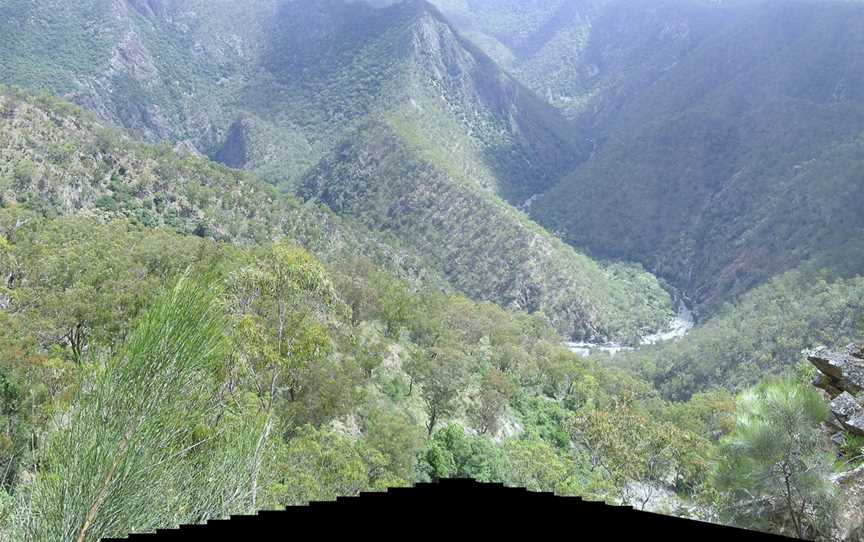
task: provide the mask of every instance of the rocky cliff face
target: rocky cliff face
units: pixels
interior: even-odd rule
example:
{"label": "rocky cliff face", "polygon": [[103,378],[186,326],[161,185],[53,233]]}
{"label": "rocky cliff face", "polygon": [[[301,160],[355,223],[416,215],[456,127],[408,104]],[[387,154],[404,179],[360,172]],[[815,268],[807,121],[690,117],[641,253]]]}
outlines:
{"label": "rocky cliff face", "polygon": [[[845,440],[845,432],[860,436],[864,436],[864,371],[864,345],[852,344],[839,351],[832,351],[822,348],[809,353],[808,359],[819,371],[813,382],[815,386],[825,391],[832,400],[830,407],[831,416],[827,424],[833,440],[839,444]],[[831,478],[838,488],[840,508],[837,517],[837,530],[834,534],[839,541],[858,542],[864,540],[864,465],[854,470],[837,474]]]}
{"label": "rocky cliff face", "polygon": [[852,344],[840,351],[821,349],[811,352],[807,359],[820,371],[814,380],[813,384],[827,393],[832,400],[831,405],[832,416],[830,423],[835,429],[848,431],[854,434],[864,436],[864,409],[862,405],[864,386],[864,346]]}

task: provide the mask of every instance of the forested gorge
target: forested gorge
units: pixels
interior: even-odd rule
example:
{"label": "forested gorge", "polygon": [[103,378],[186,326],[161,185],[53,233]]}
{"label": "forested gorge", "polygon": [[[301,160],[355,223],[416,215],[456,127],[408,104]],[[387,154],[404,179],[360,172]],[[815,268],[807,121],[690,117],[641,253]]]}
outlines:
{"label": "forested gorge", "polygon": [[[738,432],[734,417],[747,414],[726,391],[697,394],[687,403],[669,403],[637,376],[585,360],[563,348],[555,331],[542,319],[430,290],[414,289],[364,261],[328,268],[306,251],[287,242],[247,248],[101,217],[45,218],[13,205],[2,210],[3,243],[2,410],[3,531],[15,539],[88,539],[329,498],[442,477],[461,476],[645,506],[655,492],[678,491],[676,512],[700,517],[724,487],[738,488],[725,470],[715,471],[711,462],[742,468],[725,454],[741,453],[727,439],[754,439]],[[801,377],[777,385],[765,383],[758,393],[804,395],[812,406],[822,401]],[[825,454],[818,427],[825,412],[817,410],[799,425],[810,430],[806,454]],[[775,409],[746,394],[746,408]],[[761,512],[741,521],[766,519]]]}
{"label": "forested gorge", "polygon": [[[468,296],[523,310],[544,310],[563,334],[625,341],[661,325],[671,314],[671,300],[654,276],[635,266],[626,274],[603,268],[511,207],[555,181],[586,153],[586,145],[557,111],[527,90],[452,28],[435,7],[422,0],[386,3],[378,9],[364,2],[251,0],[242,8],[227,0],[145,3],[114,0],[86,0],[76,10],[44,0],[36,4],[7,0],[10,15],[1,30],[14,37],[0,53],[3,82],[61,95],[76,87],[76,102],[97,113],[101,120],[138,131],[151,142],[169,142],[243,169],[269,184],[249,182],[260,196],[275,188],[315,203],[320,195],[344,215],[372,230],[364,242],[400,246],[400,252],[423,246],[423,269],[442,276]],[[89,19],[105,31],[102,39],[90,41],[65,27]],[[42,55],[53,37],[75,61],[61,66]],[[168,182],[179,164],[173,160],[155,172]],[[274,220],[256,217],[242,226],[260,229],[259,221],[276,228]],[[45,35],[29,24],[63,28]],[[484,210],[472,220],[465,217],[474,207]],[[361,180],[375,184],[363,193]],[[87,53],[67,51],[74,44]],[[324,190],[303,190],[310,183]],[[172,181],[158,186],[171,191]],[[205,186],[200,195],[212,196]]]}
{"label": "forested gorge", "polygon": [[[809,539],[860,540],[864,465],[864,350],[843,346],[864,339],[864,246],[860,243],[861,41],[864,9],[855,2],[784,0],[721,3],[698,0],[363,0],[83,0],[79,2],[0,0],[0,542],[88,541],[453,477],[467,477]],[[673,340],[644,344],[667,327],[677,306],[694,310],[696,327]],[[821,363],[807,354],[819,345],[840,351]],[[566,344],[608,345],[579,355]]]}
{"label": "forested gorge", "polygon": [[[587,449],[574,456],[569,444],[575,432],[608,430],[602,417],[616,411],[620,388],[627,389],[633,403],[621,407],[623,416],[638,416],[641,409],[667,409],[643,383],[615,378],[563,349],[554,331],[540,318],[515,314],[446,294],[414,290],[363,262],[329,270],[307,252],[289,244],[244,248],[98,218],[41,218],[15,207],[3,209],[3,273],[5,280],[3,321],[3,454],[6,522],[31,539],[63,538],[89,524],[87,539],[256,509],[280,506],[438,477],[462,475],[569,493],[624,491],[625,476],[592,468]],[[675,448],[685,446],[658,427],[656,446]],[[164,507],[140,506],[159,495],[173,495]],[[699,470],[699,458],[681,461],[681,470]],[[127,517],[127,511],[145,509],[151,517]],[[74,503],[63,496],[78,487]],[[213,473],[231,473],[230,479],[212,478]],[[108,423],[99,412],[114,412]],[[669,465],[680,462],[670,452]]]}
{"label": "forested gorge", "polygon": [[[717,387],[693,394],[687,402],[670,402],[635,370],[614,367],[608,358],[585,359],[567,350],[547,318],[471,301],[394,263],[402,259],[355,240],[338,246],[310,233],[320,220],[303,207],[277,203],[284,198],[272,193],[253,211],[242,202],[256,192],[254,184],[231,200],[223,188],[221,205],[200,191],[237,182],[234,172],[161,149],[126,142],[110,129],[92,141],[87,117],[52,100],[9,93],[4,104],[16,103],[16,122],[5,130],[4,197],[0,220],[2,407],[3,533],[14,540],[91,539],[389,487],[456,476],[623,503],[706,519],[721,519],[733,468],[739,468],[730,439],[755,439],[738,433],[736,397]],[[160,182],[159,167],[168,161],[185,181],[172,183],[174,206],[145,203],[146,184],[128,188],[116,175],[120,168],[139,181]],[[24,130],[44,123],[65,128],[66,138],[32,153],[13,152],[9,141],[48,142],[45,132]],[[782,508],[769,518],[758,508],[750,515],[734,512],[737,524],[783,530],[792,527]],[[790,376],[777,391],[818,401],[790,352]],[[806,454],[827,454],[829,449],[817,436],[821,413],[797,423],[810,431]],[[806,498],[821,499],[830,488],[822,479],[801,481]],[[73,198],[62,194],[70,171],[89,180]],[[804,519],[807,529],[823,528],[825,514]],[[288,220],[293,228],[269,229]],[[758,488],[768,494],[780,487]]]}

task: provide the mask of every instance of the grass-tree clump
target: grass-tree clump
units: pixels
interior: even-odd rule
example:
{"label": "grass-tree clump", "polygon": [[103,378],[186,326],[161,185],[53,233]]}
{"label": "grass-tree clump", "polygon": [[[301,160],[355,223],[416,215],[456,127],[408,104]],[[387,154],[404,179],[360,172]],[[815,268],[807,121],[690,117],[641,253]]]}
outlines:
{"label": "grass-tree clump", "polygon": [[759,386],[744,393],[738,398],[736,428],[721,444],[715,483],[722,496],[719,505],[722,519],[745,527],[768,530],[802,538],[818,539],[829,537],[831,530],[833,494],[828,477],[831,471],[831,461],[820,426],[828,414],[828,407],[815,390],[791,380],[765,381]]}
{"label": "grass-tree clump", "polygon": [[[261,444],[244,442],[250,424],[241,424],[236,435],[226,439],[216,431],[202,430],[212,413],[212,399],[217,383],[213,375],[223,350],[223,320],[209,287],[185,278],[161,295],[142,317],[121,352],[103,364],[95,364],[85,378],[80,396],[66,419],[56,420],[62,427],[54,433],[43,457],[43,467],[11,516],[11,538],[17,540],[66,540],[83,542],[185,522],[198,521],[212,515],[244,508],[250,496],[247,490],[238,490],[236,463],[230,449],[250,448],[252,457]],[[210,475],[207,480],[197,480],[202,472]],[[211,462],[218,463],[219,468],[209,468]],[[188,490],[206,488],[206,493]],[[221,443],[220,449],[213,449],[214,443]]]}

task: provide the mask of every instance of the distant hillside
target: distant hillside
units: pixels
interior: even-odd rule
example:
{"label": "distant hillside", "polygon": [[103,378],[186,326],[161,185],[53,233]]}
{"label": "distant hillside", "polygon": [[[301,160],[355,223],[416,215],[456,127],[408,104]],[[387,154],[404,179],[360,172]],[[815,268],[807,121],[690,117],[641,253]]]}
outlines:
{"label": "distant hillside", "polygon": [[573,337],[590,338],[615,336],[635,341],[651,324],[660,329],[668,316],[669,295],[659,287],[654,278],[638,268],[618,265],[605,268],[567,246],[508,205],[484,194],[480,188],[459,181],[423,158],[421,153],[401,142],[398,133],[386,124],[366,125],[307,177],[300,195],[324,202],[339,214],[358,220],[368,227],[410,240],[410,245],[425,255],[461,290],[482,299],[493,299],[504,305],[532,312],[541,311],[560,329]]}
{"label": "distant hillside", "polygon": [[837,247],[860,234],[859,148],[864,127],[864,73],[862,69],[864,6],[858,2],[780,1],[718,3],[700,0],[628,1],[619,0],[500,2],[482,0],[440,1],[441,8],[466,34],[493,53],[482,36],[490,36],[507,49],[509,71],[572,118],[583,136],[593,141],[592,157],[531,203],[530,216],[580,249],[599,257],[639,261],[687,293],[706,312],[824,250]]}
{"label": "distant hillside", "polygon": [[[417,160],[429,166],[442,184],[428,203],[440,213],[428,222],[411,215],[397,218],[411,227],[375,224],[404,246],[418,246],[420,235],[436,239],[439,247],[428,256],[435,269],[471,297],[541,311],[557,322],[560,331],[575,336],[631,340],[643,332],[661,327],[672,312],[670,299],[652,276],[640,271],[605,271],[537,227],[503,201],[521,205],[531,195],[550,188],[590,152],[586,142],[559,113],[505,73],[476,47],[458,35],[431,4],[414,0],[376,8],[365,3],[330,0],[307,2],[255,0],[242,10],[227,1],[201,4],[159,0],[148,2],[92,0],[75,8],[9,10],[5,29],[15,36],[11,49],[0,53],[6,81],[60,92],[112,122],[142,131],[148,139],[168,139],[234,167],[248,170],[290,192],[314,173],[340,166],[339,148],[347,141],[360,145],[378,135],[363,129],[378,125],[389,132],[394,147],[410,150],[411,159],[375,171],[379,197],[392,209],[398,209],[399,192],[384,190],[412,178]],[[495,209],[496,236],[487,239],[488,225],[480,226],[475,217],[442,198],[454,193],[469,194],[470,208]],[[45,55],[47,37],[35,37],[34,24],[56,31],[59,65]],[[77,30],[63,26],[72,18],[102,29],[102,39],[91,42]],[[474,265],[454,264],[452,246],[475,256]],[[86,56],[77,49],[78,39],[87,41]],[[519,265],[497,270],[499,263],[516,261]],[[345,195],[362,203],[364,193]],[[518,294],[528,287],[545,293]]]}
{"label": "distant hillside", "polygon": [[36,98],[0,87],[0,206],[19,205],[49,217],[91,212],[106,218],[124,218],[145,227],[166,226],[181,233],[246,244],[262,243],[281,238],[287,238],[310,249],[326,260],[339,260],[352,255],[372,258],[396,274],[405,278],[444,285],[443,279],[431,272],[423,257],[380,232],[373,235],[361,226],[344,221],[327,210],[303,204],[291,196],[283,195],[254,177],[172,149],[167,145],[146,145],[102,124],[91,115],[71,105],[46,96]]}
{"label": "distant hillside", "polygon": [[[461,185],[403,146],[385,125],[367,127],[357,148],[343,147],[336,162],[326,161],[307,179],[307,196],[322,200],[350,220],[343,220],[313,205],[301,203],[250,176],[168,148],[143,145],[115,131],[103,127],[73,107],[47,98],[33,99],[13,92],[0,95],[0,202],[21,204],[48,215],[75,213],[87,209],[126,217],[145,226],[166,225],[184,233],[242,242],[261,242],[286,235],[328,259],[341,259],[350,254],[371,257],[400,276],[443,284],[443,276],[459,290],[477,298],[546,314],[560,331],[577,337],[606,336],[633,339],[648,329],[660,327],[669,316],[670,296],[644,271],[616,266],[605,269],[556,240],[512,208],[475,187]],[[377,152],[391,161],[355,171]],[[370,182],[383,176],[394,179],[390,184]],[[328,192],[319,194],[313,188],[326,185]],[[404,204],[409,197],[415,198],[413,205]]]}
{"label": "distant hillside", "polygon": [[688,292],[695,301],[708,308],[802,262],[822,250],[842,245],[862,232],[861,149],[864,126],[864,71],[860,70],[864,39],[864,6],[853,3],[824,3],[777,2],[730,7],[734,20],[691,51],[663,76],[626,103],[603,131],[595,156],[534,202],[532,217],[595,255],[635,259]]}

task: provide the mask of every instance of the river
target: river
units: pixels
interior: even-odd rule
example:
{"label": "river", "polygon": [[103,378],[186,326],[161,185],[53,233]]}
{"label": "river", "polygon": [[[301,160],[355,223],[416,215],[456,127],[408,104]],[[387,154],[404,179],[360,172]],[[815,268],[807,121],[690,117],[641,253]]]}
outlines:
{"label": "river", "polygon": [[[692,310],[683,302],[679,302],[676,316],[668,324],[666,329],[640,337],[639,346],[647,346],[678,339],[688,334],[695,325],[695,319]],[[601,343],[583,342],[566,342],[566,346],[573,352],[586,357],[597,352],[606,353],[613,356],[622,351],[633,351],[637,348],[614,342]]]}

